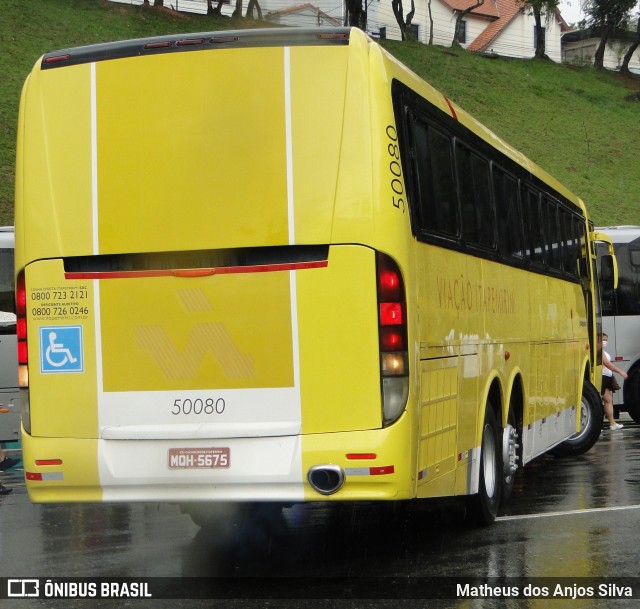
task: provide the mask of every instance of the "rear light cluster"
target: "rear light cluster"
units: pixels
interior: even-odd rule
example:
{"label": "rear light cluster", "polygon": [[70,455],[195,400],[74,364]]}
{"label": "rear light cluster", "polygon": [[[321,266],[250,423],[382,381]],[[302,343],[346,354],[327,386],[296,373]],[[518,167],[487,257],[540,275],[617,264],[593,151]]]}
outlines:
{"label": "rear light cluster", "polygon": [[28,389],[29,385],[28,364],[27,325],[26,318],[27,304],[27,300],[24,271],[21,271],[17,278],[16,287],[16,315],[17,319],[16,323],[17,345],[18,371],[18,383],[20,391],[20,399],[22,423],[27,433],[30,433],[30,414]]}
{"label": "rear light cluster", "polygon": [[404,410],[408,398],[409,372],[407,334],[406,301],[403,279],[397,264],[387,255],[377,253],[377,283],[380,365],[382,384],[383,412],[383,423],[386,427],[397,420]]}

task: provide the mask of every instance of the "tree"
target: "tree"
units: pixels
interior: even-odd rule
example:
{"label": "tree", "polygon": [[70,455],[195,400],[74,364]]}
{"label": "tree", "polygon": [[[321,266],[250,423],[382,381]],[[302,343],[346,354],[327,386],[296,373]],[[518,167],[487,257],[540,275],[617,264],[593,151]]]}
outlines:
{"label": "tree", "polygon": [[345,14],[344,25],[359,28],[365,31],[367,23],[367,5],[366,0],[345,0]]}
{"label": "tree", "polygon": [[518,0],[526,10],[530,10],[534,17],[536,37],[535,46],[535,57],[542,59],[549,59],[546,53],[546,31],[542,24],[542,16],[546,15],[545,22],[548,22],[551,17],[554,16],[559,4],[559,0]]}
{"label": "tree", "polygon": [[637,23],[636,30],[635,40],[631,44],[625,54],[621,68],[621,73],[631,76],[632,74],[629,68],[629,64],[632,57],[637,48],[640,46],[640,16],[639,14]]}
{"label": "tree", "polygon": [[207,0],[207,15],[216,16],[220,16],[222,13],[222,7],[225,1],[226,0],[217,0],[218,4],[214,9],[214,4],[215,0]]}
{"label": "tree", "polygon": [[405,18],[404,16],[402,0],[392,0],[392,9],[397,22],[400,28],[402,41],[407,40],[407,38],[411,37],[411,30],[410,28],[413,17],[415,14],[415,4],[414,0],[411,0],[411,9]]}
{"label": "tree", "polygon": [[623,26],[629,19],[629,13],[638,0],[588,0],[585,6],[585,12],[588,17],[589,23],[600,31],[600,41],[594,57],[594,67],[597,69],[604,69],[604,57],[607,43],[612,34]]}
{"label": "tree", "polygon": [[431,45],[433,44],[433,34],[434,24],[432,12],[432,0],[428,0],[428,12],[430,28],[429,33],[429,39],[428,44]]}
{"label": "tree", "polygon": [[464,17],[475,9],[483,5],[485,0],[477,0],[476,3],[458,12],[456,19],[453,38],[451,46],[458,47],[460,46],[459,38],[461,25]]}
{"label": "tree", "polygon": [[[250,0],[248,5],[246,14],[246,18],[256,18],[262,21],[263,17],[262,10],[258,1],[259,0]],[[257,15],[257,17],[254,17],[254,11]]]}

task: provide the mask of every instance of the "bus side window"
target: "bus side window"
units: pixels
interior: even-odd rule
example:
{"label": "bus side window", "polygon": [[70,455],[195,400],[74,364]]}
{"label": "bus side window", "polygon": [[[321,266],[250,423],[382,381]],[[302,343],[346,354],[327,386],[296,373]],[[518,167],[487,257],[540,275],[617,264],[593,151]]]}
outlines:
{"label": "bus side window", "polygon": [[15,334],[16,330],[15,302],[14,283],[14,253],[13,249],[5,248],[0,248],[0,334]]}
{"label": "bus side window", "polygon": [[636,315],[640,314],[640,249],[635,241],[627,245],[623,244],[616,246],[616,253],[619,269],[619,278],[618,287],[616,293],[617,315]]}
{"label": "bus side window", "polygon": [[540,265],[544,264],[545,254],[544,241],[542,235],[542,224],[540,214],[538,194],[525,186],[522,191],[523,217],[524,221],[525,239],[527,257],[532,263],[536,263]]}
{"label": "bus side window", "polygon": [[506,257],[513,257],[521,260],[524,256],[523,239],[517,181],[513,178],[494,166],[493,172],[498,234],[498,249],[501,256]]}
{"label": "bus side window", "polygon": [[552,268],[556,270],[561,270],[562,251],[561,246],[560,229],[557,211],[557,205],[554,201],[543,195],[542,200],[542,211],[545,222],[544,227],[544,231],[547,248],[547,264]]}
{"label": "bus side window", "polygon": [[414,118],[411,124],[411,135],[413,143],[415,168],[419,192],[419,205],[417,216],[419,223],[419,230],[440,235],[454,237],[458,235],[457,197],[453,172],[451,142],[449,137],[423,122]]}
{"label": "bus side window", "polygon": [[488,163],[482,158],[456,141],[456,165],[458,180],[458,190],[460,197],[461,220],[464,240],[467,244],[491,249],[494,245],[494,223]]}

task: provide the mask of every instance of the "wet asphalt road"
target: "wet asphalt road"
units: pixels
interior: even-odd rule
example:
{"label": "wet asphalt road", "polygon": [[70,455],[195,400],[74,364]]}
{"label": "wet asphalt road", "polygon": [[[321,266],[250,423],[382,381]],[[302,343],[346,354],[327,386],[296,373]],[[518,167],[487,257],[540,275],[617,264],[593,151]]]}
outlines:
{"label": "wet asphalt road", "polygon": [[[32,505],[28,500],[20,469],[3,474],[0,481],[14,488],[13,494],[0,498],[0,577],[43,577],[258,577],[267,582],[283,577],[299,578],[305,586],[319,577],[334,588],[326,601],[317,590],[308,598],[236,600],[144,600],[110,601],[88,600],[3,600],[0,605],[18,609],[36,607],[251,607],[345,607],[361,609],[394,607],[464,608],[511,607],[536,609],[549,606],[549,600],[525,599],[394,600],[384,578],[442,578],[442,583],[479,577],[522,578],[566,577],[571,582],[583,582],[582,578],[611,578],[618,583],[639,576],[640,503],[640,427],[627,419],[622,432],[603,431],[597,446],[579,458],[542,457],[520,471],[509,508],[491,528],[472,529],[463,524],[458,513],[446,507],[435,510],[407,512],[377,505],[313,504],[288,508],[280,521],[270,523],[270,532],[254,523],[201,530],[176,505],[154,504],[106,505]],[[586,599],[552,601],[551,607],[585,609],[593,607],[640,607],[640,600]],[[342,599],[335,589],[347,581],[358,582],[369,598]]]}

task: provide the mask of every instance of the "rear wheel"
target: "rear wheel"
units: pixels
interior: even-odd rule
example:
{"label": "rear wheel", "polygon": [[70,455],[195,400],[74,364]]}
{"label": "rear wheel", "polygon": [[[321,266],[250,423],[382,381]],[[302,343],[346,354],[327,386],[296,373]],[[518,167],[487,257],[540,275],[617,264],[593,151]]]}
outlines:
{"label": "rear wheel", "polygon": [[581,419],[581,430],[553,449],[553,453],[559,456],[578,456],[588,451],[595,443],[598,439],[602,429],[604,413],[604,409],[601,396],[597,390],[590,382],[585,380],[583,386],[580,415]]}
{"label": "rear wheel", "polygon": [[468,518],[472,524],[483,526],[489,525],[495,520],[500,502],[503,486],[503,470],[501,454],[501,431],[491,404],[487,404],[483,426],[481,445],[479,482],[478,494],[469,497],[469,509]]}
{"label": "rear wheel", "polygon": [[623,391],[624,389],[624,406],[629,414],[636,423],[640,423],[640,368],[634,368],[630,373],[628,378],[624,382]]}
{"label": "rear wheel", "polygon": [[515,417],[511,408],[509,412],[507,425],[502,431],[502,454],[503,476],[503,485],[501,501],[502,505],[506,503],[512,494],[514,486],[516,472],[518,468],[519,454],[519,440]]}

